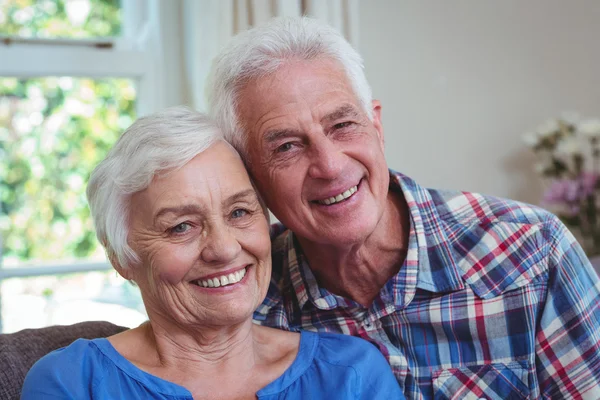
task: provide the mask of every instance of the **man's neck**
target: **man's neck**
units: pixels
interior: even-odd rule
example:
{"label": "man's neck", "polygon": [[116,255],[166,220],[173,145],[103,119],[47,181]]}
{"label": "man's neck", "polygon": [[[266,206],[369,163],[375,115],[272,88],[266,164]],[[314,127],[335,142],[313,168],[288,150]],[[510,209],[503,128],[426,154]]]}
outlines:
{"label": "man's neck", "polygon": [[398,272],[406,257],[410,227],[408,206],[403,196],[389,191],[387,205],[375,230],[361,242],[346,246],[339,246],[326,245],[309,241],[298,236],[299,242],[320,285],[331,292],[351,299],[366,307],[370,305],[387,281]]}

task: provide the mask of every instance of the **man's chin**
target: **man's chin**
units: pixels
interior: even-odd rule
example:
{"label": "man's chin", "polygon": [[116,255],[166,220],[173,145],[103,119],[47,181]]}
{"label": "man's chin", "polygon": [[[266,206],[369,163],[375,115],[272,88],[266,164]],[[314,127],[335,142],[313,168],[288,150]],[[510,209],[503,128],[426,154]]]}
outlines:
{"label": "man's chin", "polygon": [[317,227],[311,233],[304,236],[295,232],[299,236],[318,245],[324,245],[338,247],[345,247],[363,244],[376,229],[376,221],[366,220],[362,220],[351,220],[334,225]]}

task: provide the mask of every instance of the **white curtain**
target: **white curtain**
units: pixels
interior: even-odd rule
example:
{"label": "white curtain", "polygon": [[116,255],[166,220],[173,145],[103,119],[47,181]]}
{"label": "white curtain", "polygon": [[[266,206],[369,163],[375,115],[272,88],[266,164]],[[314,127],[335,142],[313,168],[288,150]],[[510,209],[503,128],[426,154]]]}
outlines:
{"label": "white curtain", "polygon": [[183,72],[182,83],[187,93],[183,102],[200,111],[206,111],[205,96],[205,82],[212,60],[222,47],[236,33],[261,24],[276,16],[291,16],[308,15],[325,21],[337,29],[357,48],[358,44],[358,0],[183,0],[181,21],[182,39],[182,56]]}

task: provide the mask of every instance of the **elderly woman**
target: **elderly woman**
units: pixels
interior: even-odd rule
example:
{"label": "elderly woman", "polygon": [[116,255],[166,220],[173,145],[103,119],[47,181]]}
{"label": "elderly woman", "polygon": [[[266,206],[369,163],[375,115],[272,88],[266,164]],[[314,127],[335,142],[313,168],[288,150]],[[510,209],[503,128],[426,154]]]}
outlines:
{"label": "elderly woman", "polygon": [[150,321],[107,339],[78,340],[69,346],[51,353],[36,363],[27,376],[21,399],[59,398],[82,399],[352,399],[403,398],[386,360],[373,345],[354,337],[325,333],[293,333],[252,324],[252,313],[265,298],[270,278],[271,266],[269,230],[266,211],[255,191],[242,162],[230,145],[221,140],[219,131],[203,116],[181,106],[136,121],[122,136],[91,176],[87,193],[99,240],[105,247],[110,261],[119,274],[139,286]]}

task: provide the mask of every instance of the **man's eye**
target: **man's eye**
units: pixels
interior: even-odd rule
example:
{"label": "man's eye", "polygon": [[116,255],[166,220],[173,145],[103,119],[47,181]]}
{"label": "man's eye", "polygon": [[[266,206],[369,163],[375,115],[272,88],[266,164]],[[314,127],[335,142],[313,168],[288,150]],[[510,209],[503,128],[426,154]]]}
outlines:
{"label": "man's eye", "polygon": [[248,214],[248,211],[244,209],[236,209],[231,213],[231,217],[235,219],[244,217],[245,216]]}
{"label": "man's eye", "polygon": [[291,142],[286,142],[278,147],[275,151],[279,153],[286,152],[292,149],[293,145]]}
{"label": "man's eye", "polygon": [[334,125],[334,129],[342,129],[350,126],[354,123],[350,121],[346,121]]}
{"label": "man's eye", "polygon": [[181,234],[187,232],[190,228],[191,230],[191,225],[188,223],[186,221],[175,226],[170,229],[171,232],[177,234]]}

